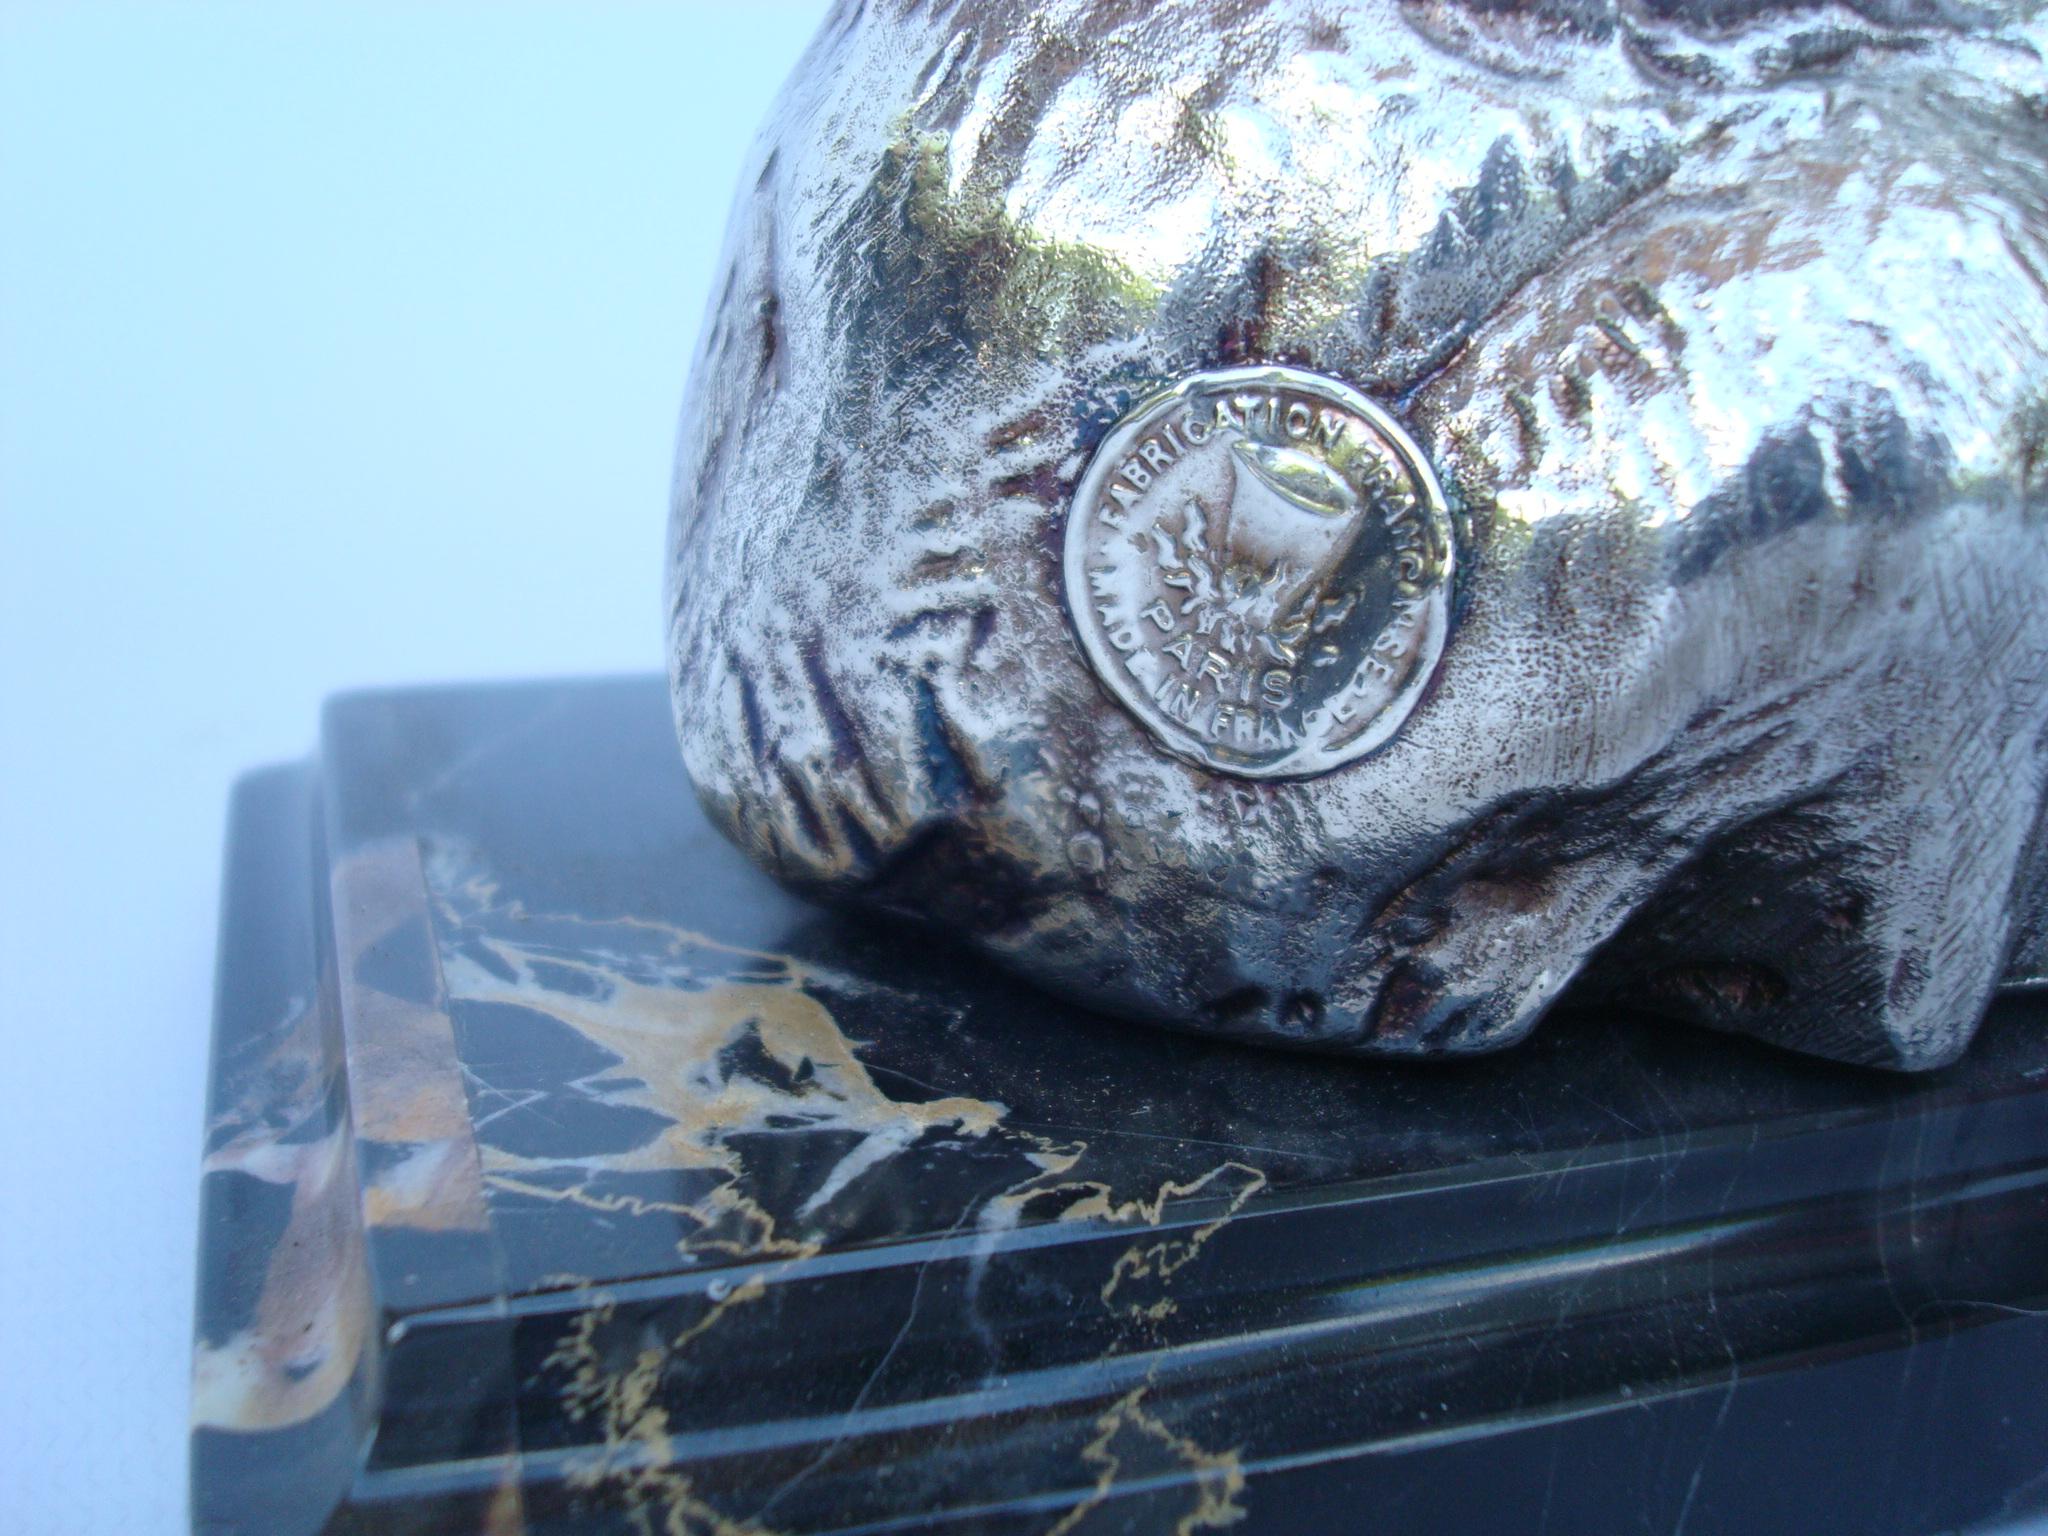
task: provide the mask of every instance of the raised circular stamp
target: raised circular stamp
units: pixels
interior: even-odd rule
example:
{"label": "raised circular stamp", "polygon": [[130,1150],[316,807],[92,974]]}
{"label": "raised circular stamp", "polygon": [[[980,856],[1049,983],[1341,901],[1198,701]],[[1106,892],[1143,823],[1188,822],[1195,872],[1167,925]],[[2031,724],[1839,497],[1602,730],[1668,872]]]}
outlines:
{"label": "raised circular stamp", "polygon": [[1083,650],[1107,690],[1172,753],[1205,767],[1255,779],[1324,773],[1382,746],[1401,728],[1438,664],[1448,635],[1455,544],[1443,491],[1422,452],[1387,411],[1341,381],[1290,367],[1246,367],[1193,374],[1137,405],[1106,436],[1080,479],[1063,545],[1066,600]]}

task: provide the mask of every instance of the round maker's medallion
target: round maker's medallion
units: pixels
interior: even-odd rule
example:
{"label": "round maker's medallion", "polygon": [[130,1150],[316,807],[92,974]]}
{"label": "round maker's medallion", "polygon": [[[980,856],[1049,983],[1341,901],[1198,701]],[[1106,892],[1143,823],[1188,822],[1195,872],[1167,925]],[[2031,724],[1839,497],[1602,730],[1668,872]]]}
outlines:
{"label": "round maker's medallion", "polygon": [[1449,626],[1453,539],[1442,489],[1419,449],[1387,412],[1341,382],[1296,369],[1266,366],[1195,374],[1138,406],[1106,436],[1081,479],[1070,513],[1063,556],[1067,602],[1084,651],[1106,687],[1169,751],[1203,766],[1249,777],[1303,776],[1329,770],[1379,747],[1399,729],[1437,666]]}

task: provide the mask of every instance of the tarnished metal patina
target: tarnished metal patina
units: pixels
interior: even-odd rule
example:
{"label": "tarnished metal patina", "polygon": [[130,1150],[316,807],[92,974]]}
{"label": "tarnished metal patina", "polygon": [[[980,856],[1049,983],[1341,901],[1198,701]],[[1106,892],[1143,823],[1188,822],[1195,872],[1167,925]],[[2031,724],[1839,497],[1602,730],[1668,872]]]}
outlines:
{"label": "tarnished metal patina", "polygon": [[2041,971],[2048,659],[2048,12],[2030,4],[1376,1],[1358,5],[1163,3],[845,7],[825,26],[754,152],[685,410],[672,516],[671,656],[682,751],[701,796],[736,841],[803,888],[937,924],[1041,983],[1119,1015],[1308,1047],[1405,1056],[1490,1050],[1523,1036],[1567,986],[1840,1059],[1923,1069],[1956,1056],[2001,977]]}

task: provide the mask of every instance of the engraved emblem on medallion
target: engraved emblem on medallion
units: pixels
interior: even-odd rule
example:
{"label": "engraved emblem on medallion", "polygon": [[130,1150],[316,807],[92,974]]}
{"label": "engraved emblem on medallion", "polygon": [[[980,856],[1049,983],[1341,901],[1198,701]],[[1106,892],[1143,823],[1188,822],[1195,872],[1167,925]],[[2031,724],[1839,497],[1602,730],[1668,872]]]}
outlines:
{"label": "engraved emblem on medallion", "polygon": [[1084,651],[1103,684],[1169,751],[1203,766],[1247,777],[1293,777],[1325,772],[1381,746],[1399,729],[1437,666],[1447,635],[1454,544],[1442,489],[1419,449],[1387,412],[1341,382],[1292,368],[1254,367],[1195,374],[1134,408],[1105,438],[1082,477],[1070,513],[1063,554],[1067,603]]}

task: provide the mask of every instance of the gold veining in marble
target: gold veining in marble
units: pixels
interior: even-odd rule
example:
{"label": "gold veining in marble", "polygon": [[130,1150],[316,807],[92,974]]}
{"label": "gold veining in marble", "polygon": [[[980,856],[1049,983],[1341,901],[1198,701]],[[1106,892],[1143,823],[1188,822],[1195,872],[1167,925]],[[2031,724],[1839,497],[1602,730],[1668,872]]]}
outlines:
{"label": "gold veining in marble", "polygon": [[[603,1439],[593,1456],[569,1472],[570,1486],[590,1490],[605,1488],[619,1497],[640,1536],[773,1536],[768,1529],[753,1522],[733,1520],[695,1494],[692,1479],[677,1467],[667,1412],[660,1397],[661,1377],[672,1353],[699,1330],[690,1330],[667,1345],[648,1344],[625,1372],[610,1368],[597,1341],[599,1332],[612,1318],[615,1304],[600,1291],[575,1318],[544,1364],[567,1379],[560,1393],[564,1411],[574,1423],[595,1420]],[[737,1292],[715,1308],[699,1327],[706,1326],[739,1297]]]}
{"label": "gold veining in marble", "polygon": [[[468,1104],[450,1022],[441,1001],[425,886],[416,839],[395,837],[371,843],[338,859],[332,875],[333,921],[340,958],[340,1015],[348,1046],[350,1106],[358,1138],[406,1150],[367,1176],[362,1194],[365,1219],[374,1226],[482,1233],[487,1225]],[[433,1000],[396,996],[365,979],[366,961],[380,948],[396,948]]]}
{"label": "gold veining in marble", "polygon": [[1247,1510],[1237,1501],[1246,1483],[1237,1450],[1211,1452],[1173,1430],[1143,1406],[1149,1386],[1140,1386],[1125,1394],[1096,1420],[1097,1435],[1082,1452],[1082,1460],[1097,1470],[1095,1483],[1089,1494],[1049,1529],[1045,1536],[1086,1536],[1087,1531],[1129,1530],[1128,1516],[1094,1519],[1120,1482],[1176,1470],[1192,1473],[1193,1506],[1174,1519],[1173,1536],[1193,1536],[1194,1531],[1222,1528],[1243,1519]]}
{"label": "gold veining in marble", "polygon": [[231,1337],[214,1345],[201,1338],[194,1350],[192,1418],[194,1425],[247,1432],[280,1429],[312,1419],[332,1405],[356,1375],[369,1334],[371,1307],[362,1233],[353,1198],[355,1179],[345,1122],[312,1139],[294,1139],[322,1112],[329,1076],[316,1007],[309,1003],[276,1033],[265,1061],[250,1073],[244,1098],[219,1115],[210,1130],[232,1134],[203,1160],[205,1174],[234,1173],[290,1189],[290,1213],[267,1258],[251,1322]]}
{"label": "gold veining in marble", "polygon": [[[1015,1156],[1016,1179],[968,1193],[958,1223],[981,1234],[971,1263],[982,1271],[1007,1234],[1033,1219],[1143,1232],[1111,1261],[1099,1287],[1103,1305],[1146,1338],[1174,1311],[1166,1286],[1269,1181],[1263,1170],[1234,1159],[1159,1181],[1147,1194],[1121,1195],[1110,1181],[1088,1177],[1086,1139],[1061,1141],[1010,1123],[1004,1104],[957,1094],[902,1101],[885,1092],[834,1014],[829,998],[877,991],[874,984],[783,954],[732,945],[711,935],[634,917],[584,919],[526,910],[450,847],[427,863],[443,933],[441,964],[451,1004],[511,1005],[541,1014],[602,1049],[618,1064],[556,1090],[661,1117],[661,1131],[629,1149],[533,1156],[493,1145],[480,1098],[478,1143],[485,1186],[496,1195],[569,1203],[599,1216],[674,1220],[679,1255],[742,1269],[733,1281],[706,1288],[710,1305],[685,1326],[670,1323],[623,1359],[606,1330],[619,1314],[611,1293],[592,1283],[545,1365],[570,1420],[593,1426],[593,1450],[571,1475],[578,1487],[605,1487],[631,1511],[637,1528],[670,1536],[757,1536],[764,1528],[714,1509],[676,1462],[668,1401],[691,1347],[824,1251],[833,1204],[885,1164],[950,1142],[996,1142]],[[1194,1505],[1176,1527],[1187,1532],[1225,1524],[1242,1514],[1237,1453],[1205,1451],[1144,1407],[1142,1388],[1104,1413],[1084,1454],[1096,1488],[1056,1529],[1075,1530],[1129,1466],[1148,1457],[1193,1472]],[[749,1139],[804,1134],[858,1137],[815,1181],[770,1210],[749,1164]],[[704,1194],[670,1200],[603,1187],[607,1178],[663,1172],[708,1174],[718,1181]],[[733,1065],[734,1047],[758,1045],[755,1071]],[[836,1454],[836,1441],[818,1451],[812,1470]]]}

